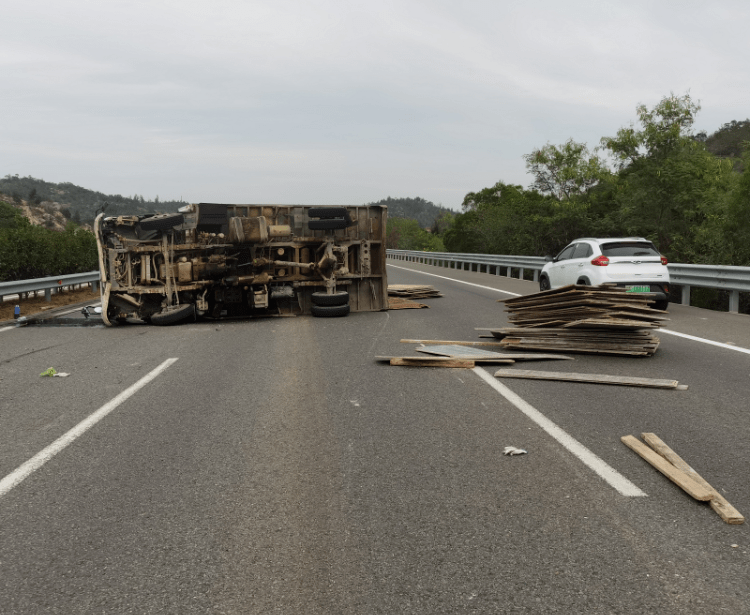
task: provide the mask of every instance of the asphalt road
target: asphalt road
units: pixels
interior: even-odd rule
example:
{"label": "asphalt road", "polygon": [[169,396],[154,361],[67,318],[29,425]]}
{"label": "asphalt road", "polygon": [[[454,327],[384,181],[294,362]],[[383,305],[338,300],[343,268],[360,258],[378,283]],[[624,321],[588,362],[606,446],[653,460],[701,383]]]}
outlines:
{"label": "asphalt road", "polygon": [[[432,283],[446,296],[426,301],[431,309],[354,314],[342,319],[288,318],[191,324],[174,327],[31,327],[0,330],[0,480],[0,581],[0,613],[599,613],[750,613],[750,525],[728,526],[704,503],[696,502],[624,446],[619,437],[655,431],[746,516],[750,513],[749,318],[673,306],[669,330],[720,344],[663,333],[657,355],[644,359],[578,356],[571,362],[526,364],[521,367],[676,379],[690,388],[679,391],[492,378],[493,369],[401,368],[373,362],[376,355],[415,355],[400,338],[476,340],[475,328],[503,325],[506,321],[499,299],[536,290],[530,282],[395,262],[389,269],[389,283]],[[555,438],[529,416],[528,405],[570,439]],[[71,374],[66,378],[39,378],[47,366]],[[58,441],[92,415],[98,419],[66,440]],[[501,453],[510,444],[529,453],[509,458]],[[54,455],[25,466],[50,445]],[[594,459],[606,463],[610,474],[596,473]],[[637,494],[622,495],[630,484]]]}

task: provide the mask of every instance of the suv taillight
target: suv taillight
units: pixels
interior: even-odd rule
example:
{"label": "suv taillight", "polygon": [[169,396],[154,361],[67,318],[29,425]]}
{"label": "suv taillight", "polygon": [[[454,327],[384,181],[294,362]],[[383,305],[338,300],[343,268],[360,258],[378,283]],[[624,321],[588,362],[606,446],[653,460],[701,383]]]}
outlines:
{"label": "suv taillight", "polygon": [[668,259],[664,256],[663,255],[661,256],[660,257],[662,265],[668,265]]}
{"label": "suv taillight", "polygon": [[609,258],[603,255],[600,255],[591,261],[591,264],[597,266],[606,266],[610,264]]}

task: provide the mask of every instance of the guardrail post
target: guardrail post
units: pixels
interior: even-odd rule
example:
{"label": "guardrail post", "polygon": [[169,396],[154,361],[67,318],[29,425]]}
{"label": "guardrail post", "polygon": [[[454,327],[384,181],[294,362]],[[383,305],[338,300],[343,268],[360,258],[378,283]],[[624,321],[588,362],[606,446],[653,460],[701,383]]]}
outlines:
{"label": "guardrail post", "polygon": [[512,267],[508,266],[506,272],[506,277],[512,277],[511,274],[511,268]]}
{"label": "guardrail post", "polygon": [[739,313],[739,291],[737,290],[730,291],[729,304],[729,312],[734,313]]}
{"label": "guardrail post", "polygon": [[44,290],[45,294],[45,298],[47,302],[51,302],[51,289],[48,288]]}
{"label": "guardrail post", "polygon": [[538,282],[539,278],[539,270],[535,270],[537,269],[533,270],[533,280],[534,282]]}
{"label": "guardrail post", "polygon": [[98,281],[94,281],[93,283],[92,281],[92,292],[94,292],[94,293],[99,291],[99,283]]}
{"label": "guardrail post", "polygon": [[681,298],[681,304],[684,305],[690,305],[690,286],[688,285],[683,285],[682,287]]}

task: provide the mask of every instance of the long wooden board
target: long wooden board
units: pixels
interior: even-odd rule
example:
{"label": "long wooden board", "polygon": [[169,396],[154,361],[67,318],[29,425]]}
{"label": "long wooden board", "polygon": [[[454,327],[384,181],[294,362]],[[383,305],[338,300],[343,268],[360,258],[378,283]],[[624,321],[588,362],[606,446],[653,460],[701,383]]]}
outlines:
{"label": "long wooden board", "polygon": [[677,468],[632,435],[621,437],[621,441],[654,467],[694,498],[700,501],[707,501],[711,500],[713,496],[711,492],[703,486],[699,484],[685,473]]}
{"label": "long wooden board", "polygon": [[709,503],[712,509],[728,524],[742,524],[745,520],[744,516],[735,508],[714,488],[710,484],[654,433],[642,433],[641,436],[646,443],[655,451],[678,469],[682,471],[696,482],[710,491],[713,496]]}
{"label": "long wooden board", "polygon": [[484,346],[501,348],[502,344],[498,342],[487,342],[465,341],[452,341],[432,340],[410,339],[401,339],[400,343],[420,344],[427,345],[445,345],[449,344],[469,346]]}
{"label": "long wooden board", "polygon": [[[430,367],[461,368],[475,368],[475,360],[466,360],[443,357],[395,357],[390,359],[390,366]],[[443,360],[434,360],[436,359],[445,359]]]}
{"label": "long wooden board", "polygon": [[519,378],[530,379],[564,381],[602,384],[613,385],[634,386],[653,388],[677,389],[679,385],[678,380],[657,379],[625,376],[556,372],[510,369],[501,369],[495,372],[495,377]]}
{"label": "long wooden board", "polygon": [[535,353],[501,353],[488,350],[482,347],[466,346],[454,344],[447,344],[443,345],[425,345],[415,349],[419,352],[458,358],[470,358],[487,363],[494,359],[502,360],[506,359],[527,361],[532,360],[573,360],[573,357],[569,357],[564,355]]}

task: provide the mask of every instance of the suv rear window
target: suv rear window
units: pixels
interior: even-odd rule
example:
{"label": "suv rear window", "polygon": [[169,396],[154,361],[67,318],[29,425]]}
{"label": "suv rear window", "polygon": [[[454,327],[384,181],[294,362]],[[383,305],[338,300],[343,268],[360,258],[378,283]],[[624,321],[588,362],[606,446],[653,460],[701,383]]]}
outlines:
{"label": "suv rear window", "polygon": [[613,242],[601,245],[602,254],[609,257],[614,257],[623,256],[627,257],[632,256],[659,256],[660,254],[651,242]]}

